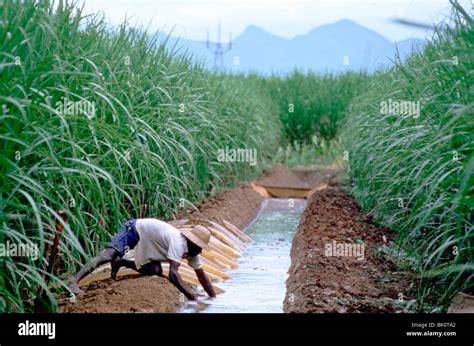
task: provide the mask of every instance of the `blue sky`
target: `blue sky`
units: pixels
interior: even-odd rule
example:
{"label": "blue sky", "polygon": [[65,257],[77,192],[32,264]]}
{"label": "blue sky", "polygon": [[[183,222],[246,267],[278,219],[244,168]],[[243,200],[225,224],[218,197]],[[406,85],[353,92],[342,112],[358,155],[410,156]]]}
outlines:
{"label": "blue sky", "polygon": [[[380,33],[390,40],[394,41],[412,37],[425,37],[431,33],[427,31],[395,24],[390,19],[400,18],[429,23],[437,23],[444,20],[449,13],[449,0],[290,0],[124,0],[83,0],[86,13],[102,11],[112,25],[120,24],[127,16],[132,24],[150,26],[151,30],[164,29],[167,33],[173,28],[174,35],[190,39],[205,40],[208,28],[213,40],[219,18],[222,22],[223,40],[227,39],[229,31],[235,38],[250,24],[256,25],[274,34],[289,38],[306,33],[320,25],[334,22],[344,18],[352,19],[360,24]],[[461,2],[469,5],[469,0]]]}

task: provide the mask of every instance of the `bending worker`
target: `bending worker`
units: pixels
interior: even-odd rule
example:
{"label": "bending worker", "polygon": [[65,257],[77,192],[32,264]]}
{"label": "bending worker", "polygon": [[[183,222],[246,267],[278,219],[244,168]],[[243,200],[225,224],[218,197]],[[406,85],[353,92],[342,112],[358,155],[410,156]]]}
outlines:
{"label": "bending worker", "polygon": [[[190,300],[197,300],[197,296],[183,281],[178,271],[182,259],[187,259],[189,266],[193,268],[200,283],[211,298],[216,296],[214,289],[200,262],[199,255],[203,249],[209,250],[210,231],[201,226],[195,226],[190,230],[184,230],[180,231],[168,223],[152,218],[130,220],[123,224],[118,232],[105,249],[89,263],[82,267],[78,273],[69,279],[69,286],[72,292],[77,294],[81,292],[78,286],[79,281],[89,274],[100,265],[111,262],[111,277],[116,281],[117,273],[121,267],[129,268],[137,271],[144,275],[155,275],[162,276],[163,272],[161,262],[169,262],[169,280],[175,286]],[[134,261],[123,259],[124,254],[130,249],[135,249],[135,257]]]}

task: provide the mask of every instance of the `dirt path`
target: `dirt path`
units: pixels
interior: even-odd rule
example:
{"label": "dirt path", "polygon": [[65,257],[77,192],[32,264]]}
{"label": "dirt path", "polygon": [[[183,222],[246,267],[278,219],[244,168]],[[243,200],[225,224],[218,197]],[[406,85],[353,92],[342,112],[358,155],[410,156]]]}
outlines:
{"label": "dirt path", "polygon": [[[293,241],[291,253],[292,264],[290,268],[284,307],[284,312],[389,312],[402,311],[411,297],[409,290],[413,282],[413,278],[410,274],[398,271],[394,264],[380,255],[377,250],[393,237],[393,233],[385,229],[375,226],[350,197],[337,185],[332,184],[329,188],[315,193],[311,196],[309,203],[302,216],[298,230]],[[399,298],[404,300],[399,303]],[[346,253],[341,251],[347,249]]]}
{"label": "dirt path", "polygon": [[[61,312],[72,313],[89,312],[93,313],[98,312],[104,313],[109,312],[175,312],[185,302],[179,301],[180,293],[167,279],[156,277],[143,277],[129,276],[115,282],[111,279],[99,282],[94,282],[80,288],[85,291],[79,295],[76,302],[72,303],[67,299],[62,299],[59,310]],[[207,200],[198,206],[198,211],[194,210],[189,213],[183,213],[179,218],[186,218],[197,223],[202,223],[206,220],[211,220],[221,224],[224,219],[242,229],[249,224],[255,217],[259,211],[262,202],[264,198],[256,192],[248,185],[244,185],[237,188],[228,190],[219,194],[213,198]]]}

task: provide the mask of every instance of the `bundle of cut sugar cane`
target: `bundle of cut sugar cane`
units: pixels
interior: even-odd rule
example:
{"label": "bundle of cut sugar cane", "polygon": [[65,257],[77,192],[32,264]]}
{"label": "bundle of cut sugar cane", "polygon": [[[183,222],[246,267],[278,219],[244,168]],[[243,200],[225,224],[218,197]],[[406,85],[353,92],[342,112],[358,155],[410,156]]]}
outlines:
{"label": "bundle of cut sugar cane", "polygon": [[[228,221],[223,220],[223,225],[207,220],[208,226],[206,228],[211,232],[210,247],[210,251],[202,250],[201,257],[203,263],[204,269],[222,279],[226,279],[230,278],[230,275],[224,273],[225,270],[237,268],[237,264],[236,260],[241,257],[246,245],[252,241],[246,234]],[[196,225],[177,221],[174,226],[181,230],[190,229]]]}

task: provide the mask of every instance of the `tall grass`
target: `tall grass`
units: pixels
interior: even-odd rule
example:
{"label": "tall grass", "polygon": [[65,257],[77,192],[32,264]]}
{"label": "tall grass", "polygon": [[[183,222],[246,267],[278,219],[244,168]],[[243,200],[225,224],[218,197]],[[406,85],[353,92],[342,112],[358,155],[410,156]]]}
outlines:
{"label": "tall grass", "polygon": [[[360,203],[383,223],[400,232],[401,244],[419,259],[423,280],[420,291],[420,309],[425,304],[446,302],[457,290],[473,291],[474,281],[474,234],[473,230],[474,190],[474,37],[472,16],[455,2],[453,20],[451,27],[440,27],[424,51],[414,55],[404,64],[399,63],[389,71],[378,73],[368,87],[368,91],[355,99],[352,103],[344,136],[350,147],[350,172],[354,185],[354,193]],[[420,102],[421,110],[419,117],[414,113],[407,112],[400,114],[381,114],[381,103],[391,100]]]}
{"label": "tall grass", "polygon": [[369,76],[363,73],[349,72],[344,74],[334,75],[329,74],[321,75],[312,72],[304,73],[297,70],[286,76],[272,76],[265,84],[276,104],[278,104],[283,137],[289,143],[313,143],[315,135],[318,141],[325,140],[332,140],[338,133],[341,121],[345,118],[347,108],[354,96],[360,94]]}
{"label": "tall grass", "polygon": [[[101,248],[124,220],[143,216],[172,217],[178,211],[239,180],[258,174],[259,167],[218,161],[217,151],[226,147],[257,149],[259,162],[284,162],[291,165],[305,165],[322,162],[314,157],[337,157],[344,146],[349,146],[350,173],[354,183],[354,193],[362,205],[387,225],[400,231],[403,245],[419,258],[426,282],[420,293],[421,305],[434,299],[446,299],[457,290],[472,290],[473,276],[473,132],[473,35],[471,18],[456,4],[454,27],[441,29],[425,51],[414,56],[405,63],[372,76],[361,73],[322,76],[310,72],[270,77],[230,75],[209,72],[187,55],[177,51],[143,29],[135,29],[125,24],[110,29],[99,15],[85,16],[72,4],[66,2],[3,0],[0,11],[0,243],[28,244],[39,247],[39,258],[0,257],[0,311],[30,311],[40,306],[55,311],[57,303],[53,287],[65,288],[64,277]],[[380,114],[380,103],[389,99],[422,102],[421,116]],[[48,249],[53,244],[57,221],[66,227],[60,240],[61,266],[58,274],[47,271]],[[88,114],[83,108],[68,113],[57,106],[65,100],[95,107],[95,114]],[[69,221],[63,222],[58,210],[64,210]]]}
{"label": "tall grass", "polygon": [[[52,285],[64,287],[64,274],[73,272],[79,263],[98,251],[126,218],[145,216],[171,217],[180,207],[187,207],[189,202],[198,200],[250,171],[248,165],[219,162],[216,158],[216,151],[226,146],[233,148],[251,148],[270,153],[276,145],[279,133],[279,120],[270,98],[262,93],[255,82],[239,76],[231,77],[210,73],[187,57],[166,48],[143,30],[134,29],[125,24],[113,29],[107,27],[101,16],[84,17],[71,3],[61,2],[54,5],[48,1],[24,1],[4,0],[0,12],[0,190],[0,243],[26,243],[39,246],[39,259],[0,257],[0,311],[29,311],[40,305],[54,311],[58,302],[48,287]],[[56,221],[63,223],[65,228],[60,244],[62,255],[60,276],[47,272],[47,247],[53,243]],[[69,114],[59,109],[57,103],[65,100],[95,106],[95,115],[80,110]],[[69,222],[64,223],[58,214],[58,210],[65,210]]]}

